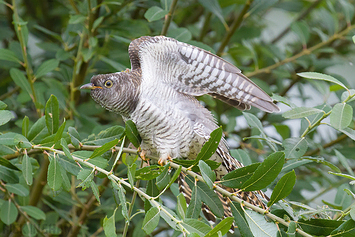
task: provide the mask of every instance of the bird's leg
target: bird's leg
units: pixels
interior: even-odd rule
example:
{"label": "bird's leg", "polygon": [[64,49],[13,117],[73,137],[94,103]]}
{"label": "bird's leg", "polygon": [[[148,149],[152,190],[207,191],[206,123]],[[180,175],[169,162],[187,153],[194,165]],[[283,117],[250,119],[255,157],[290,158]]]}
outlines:
{"label": "bird's leg", "polygon": [[164,165],[167,160],[172,161],[173,160],[171,156],[169,155],[166,157],[160,157],[158,161],[158,164],[162,166],[164,166]]}
{"label": "bird's leg", "polygon": [[150,159],[146,158],[147,151],[145,150],[141,150],[140,154],[140,158],[141,156],[142,160],[147,161]]}

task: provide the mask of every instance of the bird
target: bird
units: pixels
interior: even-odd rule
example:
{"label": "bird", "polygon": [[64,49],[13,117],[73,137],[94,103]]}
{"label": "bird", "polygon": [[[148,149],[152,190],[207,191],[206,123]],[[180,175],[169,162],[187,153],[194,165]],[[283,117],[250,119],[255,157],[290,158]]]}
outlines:
{"label": "bird", "polygon": [[[108,110],[121,115],[125,121],[133,120],[142,139],[141,146],[141,156],[154,155],[159,157],[158,163],[162,165],[168,160],[179,158],[195,159],[200,151],[203,145],[210,137],[211,132],[218,128],[218,124],[210,111],[205,108],[195,97],[207,94],[224,102],[240,110],[248,110],[252,106],[269,113],[280,111],[270,96],[252,81],[242,74],[241,70],[229,62],[206,50],[165,36],[143,36],[132,41],[129,46],[128,52],[132,68],[122,72],[94,75],[89,83],[84,85],[80,89],[91,89],[91,96],[95,101]],[[222,138],[215,153],[211,156],[211,160],[221,163],[215,171],[217,181],[229,172],[244,166],[229,154],[226,140]],[[252,192],[235,192],[238,190],[232,190],[239,198],[265,209],[265,205],[262,199],[268,199],[262,191]],[[185,180],[185,175],[181,173],[178,179],[179,189],[189,204],[191,197],[191,189]],[[223,205],[224,211],[224,217],[232,216],[229,204],[230,200],[221,194],[217,193]],[[208,221],[215,222],[216,218],[207,206],[203,205],[202,211]]]}

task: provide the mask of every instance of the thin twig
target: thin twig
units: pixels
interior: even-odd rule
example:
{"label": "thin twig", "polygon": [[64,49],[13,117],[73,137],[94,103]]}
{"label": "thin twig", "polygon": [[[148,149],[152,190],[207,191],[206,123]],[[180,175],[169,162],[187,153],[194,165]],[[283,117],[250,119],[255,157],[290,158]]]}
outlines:
{"label": "thin twig", "polygon": [[161,32],[161,35],[166,35],[170,24],[171,23],[173,14],[174,14],[175,8],[177,4],[178,0],[173,0],[171,3],[170,9],[168,14],[166,15],[166,19],[164,23],[163,28]]}
{"label": "thin twig", "polygon": [[248,10],[249,10],[251,3],[252,5],[253,0],[248,0],[244,6],[244,7],[238,17],[236,18],[235,19],[231,25],[230,29],[222,41],[220,46],[216,54],[220,56],[223,52],[225,48],[228,44],[232,36],[237,29],[241,24],[246,15]]}

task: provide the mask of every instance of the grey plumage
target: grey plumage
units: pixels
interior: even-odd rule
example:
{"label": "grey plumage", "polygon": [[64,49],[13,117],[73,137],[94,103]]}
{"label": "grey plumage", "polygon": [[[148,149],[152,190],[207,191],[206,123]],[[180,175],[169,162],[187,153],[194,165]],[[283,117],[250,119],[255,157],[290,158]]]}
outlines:
{"label": "grey plumage", "polygon": [[[170,158],[184,157],[190,159],[195,159],[203,144],[208,140],[210,133],[218,127],[211,113],[200,104],[194,96],[208,94],[242,110],[247,109],[253,106],[267,112],[274,112],[279,110],[270,97],[255,84],[242,74],[238,68],[221,58],[205,50],[162,36],[150,37],[146,36],[135,40],[129,45],[129,53],[132,69],[116,73],[95,76],[91,79],[91,83],[83,86],[83,88],[90,88],[93,99],[107,109],[122,115],[124,119],[130,119],[135,123],[142,138],[141,149],[149,153],[158,155],[161,163]],[[223,164],[215,171],[218,179],[220,179],[227,173],[243,165],[229,155],[225,141],[223,138],[216,153],[210,158]],[[254,192],[238,194],[241,198],[256,205],[264,206]],[[263,192],[258,193],[264,198]],[[226,210],[226,216],[231,212]],[[179,181],[183,182],[183,175]],[[229,205],[225,205],[227,210]]]}

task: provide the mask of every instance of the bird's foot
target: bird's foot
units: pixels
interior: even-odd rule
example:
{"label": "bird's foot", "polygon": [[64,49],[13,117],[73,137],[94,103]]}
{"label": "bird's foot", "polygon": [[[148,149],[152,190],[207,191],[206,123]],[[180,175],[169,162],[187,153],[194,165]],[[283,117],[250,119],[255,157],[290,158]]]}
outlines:
{"label": "bird's foot", "polygon": [[160,157],[158,161],[158,164],[162,166],[164,166],[166,161],[168,160],[171,161],[173,160],[171,156],[169,155],[166,157]]}
{"label": "bird's foot", "polygon": [[129,68],[125,68],[127,69],[124,71],[122,71],[126,73],[130,72],[130,69]]}
{"label": "bird's foot", "polygon": [[147,161],[149,161],[148,157],[147,159],[146,157],[147,151],[145,150],[141,150],[140,154],[140,158],[141,156],[142,160]]}

